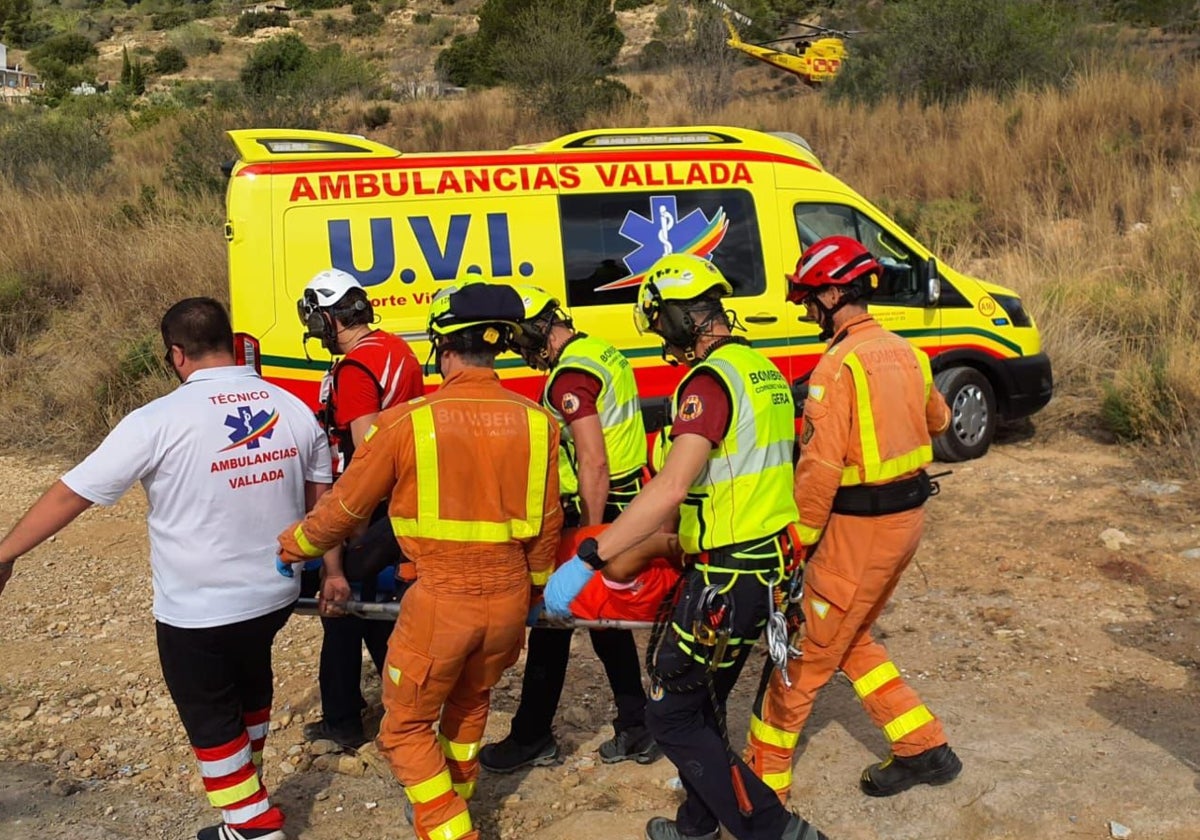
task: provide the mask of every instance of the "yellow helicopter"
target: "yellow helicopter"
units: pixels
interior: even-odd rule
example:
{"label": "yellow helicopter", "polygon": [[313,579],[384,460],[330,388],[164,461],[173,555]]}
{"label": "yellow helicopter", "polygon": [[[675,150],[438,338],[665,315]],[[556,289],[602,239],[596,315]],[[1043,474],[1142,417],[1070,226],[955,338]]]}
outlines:
{"label": "yellow helicopter", "polygon": [[[817,25],[798,22],[794,25],[806,28],[803,33],[756,43],[742,41],[740,36],[728,13],[723,13],[722,17],[730,34],[727,45],[756,59],[798,76],[808,84],[814,86],[831,81],[839,71],[847,55],[845,38],[857,33],[831,29]],[[768,45],[792,42],[794,52],[775,49]]]}

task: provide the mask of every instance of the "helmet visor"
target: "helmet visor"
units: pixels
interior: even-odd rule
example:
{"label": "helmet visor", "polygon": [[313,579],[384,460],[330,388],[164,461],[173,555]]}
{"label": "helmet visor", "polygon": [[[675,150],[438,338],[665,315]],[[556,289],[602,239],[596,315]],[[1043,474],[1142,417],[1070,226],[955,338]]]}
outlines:
{"label": "helmet visor", "polygon": [[640,335],[645,335],[652,332],[652,323],[651,316],[643,307],[640,303],[635,303],[633,308],[634,322],[635,327]]}

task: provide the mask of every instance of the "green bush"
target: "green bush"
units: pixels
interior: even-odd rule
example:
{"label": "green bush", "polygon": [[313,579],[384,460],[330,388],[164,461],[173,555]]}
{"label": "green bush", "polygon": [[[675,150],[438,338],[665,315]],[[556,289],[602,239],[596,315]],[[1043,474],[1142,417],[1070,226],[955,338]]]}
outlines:
{"label": "green bush", "polygon": [[448,17],[438,16],[433,18],[427,27],[415,36],[418,43],[430,46],[440,45],[450,36],[454,29],[454,21]]}
{"label": "green bush", "polygon": [[247,12],[240,15],[237,22],[231,30],[231,34],[238,36],[244,36],[249,35],[261,28],[274,27],[290,27],[290,19],[287,12],[271,11],[262,13]]}
{"label": "green bush", "polygon": [[45,63],[56,61],[69,67],[79,65],[99,55],[93,43],[84,36],[74,33],[63,33],[49,38],[29,52],[29,61],[41,71]]}
{"label": "green bush", "polygon": [[180,7],[150,14],[150,27],[155,30],[165,31],[181,26],[194,19],[194,10],[184,7]]}
{"label": "green bush", "polygon": [[297,0],[289,5],[294,9],[300,11],[324,10],[338,8],[346,4],[347,0]]}
{"label": "green bush", "polygon": [[348,19],[336,18],[331,15],[324,16],[321,21],[323,31],[328,34],[336,36],[356,36],[360,37],[373,35],[384,25],[384,16],[372,11],[364,13],[356,15]]}
{"label": "green bush", "polygon": [[428,25],[432,20],[432,13],[427,11],[415,13],[413,19],[413,23],[417,25]]}
{"label": "green bush", "polygon": [[391,111],[390,107],[381,104],[377,104],[366,109],[363,114],[363,123],[366,128],[370,130],[379,128],[389,123],[391,118]]}
{"label": "green bush", "polygon": [[655,39],[646,43],[637,56],[636,65],[639,70],[656,70],[661,69],[669,65],[671,61],[671,50],[660,40]]}
{"label": "green bush", "polygon": [[[584,52],[577,54],[581,69],[593,78],[610,72],[624,39],[608,0],[485,0],[479,11],[479,27],[474,35],[455,38],[449,47],[440,54],[435,65],[440,76],[453,84],[492,86],[512,79],[513,72],[529,78],[523,62],[510,60],[514,53],[528,57],[532,52],[525,46],[531,37],[537,38],[538,50],[564,56],[565,52],[558,45],[568,43]],[[555,37],[545,37],[545,30],[555,32]]]}
{"label": "green bush", "polygon": [[1067,4],[1029,0],[992,0],[986,4],[970,0],[900,0],[880,7],[878,19],[868,24],[868,32],[852,41],[851,52],[831,89],[833,96],[873,104],[887,97],[914,98],[924,104],[953,102],[963,98],[973,89],[1002,93],[1011,91],[1021,84],[1061,86],[1068,80],[1079,53],[1089,45],[1077,11]]}
{"label": "green bush", "polygon": [[222,41],[211,27],[198,22],[190,22],[171,31],[168,36],[169,42],[183,52],[185,56],[198,56],[221,53]]}
{"label": "green bush", "polygon": [[373,7],[370,0],[354,0],[351,4],[351,10],[352,14],[358,16],[371,13],[373,12]]}
{"label": "green bush", "polygon": [[1109,21],[1144,27],[1185,27],[1190,22],[1194,22],[1198,16],[1198,10],[1196,4],[1190,0],[1102,0],[1100,7],[1102,16]]}
{"label": "green bush", "polygon": [[269,96],[283,93],[293,80],[310,62],[312,52],[296,34],[288,33],[259,44],[250,54],[239,75],[240,80],[248,93],[257,96]]}
{"label": "green bush", "polygon": [[283,105],[290,108],[299,100],[316,105],[355,91],[371,96],[378,92],[380,74],[372,64],[356,56],[345,54],[337,43],[313,52],[295,33],[287,33],[258,45],[250,55],[239,76],[247,93],[257,98],[284,97],[294,100]]}
{"label": "green bush", "polygon": [[169,45],[161,48],[155,53],[153,61],[153,72],[162,75],[177,73],[187,68],[187,60],[182,51],[177,47]]}
{"label": "green bush", "polygon": [[112,150],[102,122],[68,117],[52,113],[43,113],[5,125],[0,131],[0,147],[5,151],[0,157],[0,173],[15,187],[28,190],[42,190],[60,187],[72,190],[89,189],[101,179],[112,158]]}
{"label": "green bush", "polygon": [[514,90],[517,105],[539,119],[565,132],[581,128],[589,114],[609,109],[633,96],[624,85],[607,77],[623,38],[606,3],[593,0],[538,3],[517,13],[493,51],[496,70],[505,83]]}
{"label": "green bush", "polygon": [[613,7],[615,11],[623,11],[637,9],[652,4],[654,0],[615,0]]}

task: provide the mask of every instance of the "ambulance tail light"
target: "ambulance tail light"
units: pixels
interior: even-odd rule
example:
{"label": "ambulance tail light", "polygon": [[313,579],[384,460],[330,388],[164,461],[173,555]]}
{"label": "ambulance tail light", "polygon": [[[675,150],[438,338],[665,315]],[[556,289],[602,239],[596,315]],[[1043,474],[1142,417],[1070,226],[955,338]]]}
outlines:
{"label": "ambulance tail light", "polygon": [[259,341],[252,335],[245,333],[236,333],[234,337],[234,346],[235,360],[238,365],[252,367],[256,373],[261,374],[261,362]]}

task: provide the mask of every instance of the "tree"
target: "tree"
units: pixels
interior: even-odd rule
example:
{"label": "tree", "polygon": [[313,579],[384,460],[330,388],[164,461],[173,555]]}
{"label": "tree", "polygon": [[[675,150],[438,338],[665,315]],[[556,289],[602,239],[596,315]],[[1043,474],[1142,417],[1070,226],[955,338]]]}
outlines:
{"label": "tree", "polygon": [[74,33],[63,33],[54,36],[41,43],[30,52],[29,57],[30,62],[40,69],[47,59],[59,61],[68,66],[80,65],[99,54],[92,42],[84,36]]}
{"label": "tree", "polygon": [[519,13],[493,49],[497,74],[514,90],[518,106],[564,130],[578,129],[589,112],[611,108],[622,98],[631,96],[628,89],[607,77],[623,39],[618,30],[615,38],[609,24],[614,17],[606,4],[580,0],[537,3]]}
{"label": "tree", "polygon": [[1077,55],[1089,46],[1075,5],[1037,0],[992,0],[986,4],[970,0],[897,0],[878,8],[878,18],[867,23],[868,32],[852,41],[851,52],[831,91],[834,96],[872,103],[889,96],[916,99],[924,104],[953,102],[964,97],[973,89],[1007,93],[1023,82],[1038,85],[1061,85],[1069,79]]}
{"label": "tree", "polygon": [[[624,40],[608,0],[486,0],[480,9],[478,30],[474,35],[455,39],[439,57],[436,64],[439,74],[453,84],[493,86],[506,81],[505,72],[511,72],[515,65],[507,57],[507,51],[520,46],[519,28],[528,26],[529,15],[534,15],[547,26],[554,26],[557,32],[563,29],[552,20],[554,12],[584,28],[581,34],[587,40],[589,52],[584,61],[590,64],[597,60],[604,74],[610,70]],[[539,43],[548,47],[552,46],[548,39],[538,38]],[[524,32],[524,38],[533,33]]]}
{"label": "tree", "polygon": [[32,0],[0,0],[0,41],[15,46],[25,46],[25,36],[32,22]]}
{"label": "tree", "polygon": [[311,51],[296,34],[288,33],[269,40],[257,46],[250,55],[242,69],[239,77],[247,92],[256,96],[266,96],[277,95],[287,87],[291,78],[303,69],[311,56]]}
{"label": "tree", "polygon": [[177,73],[185,69],[188,62],[182,51],[177,47],[169,45],[161,48],[154,54],[153,71],[159,75]]}

